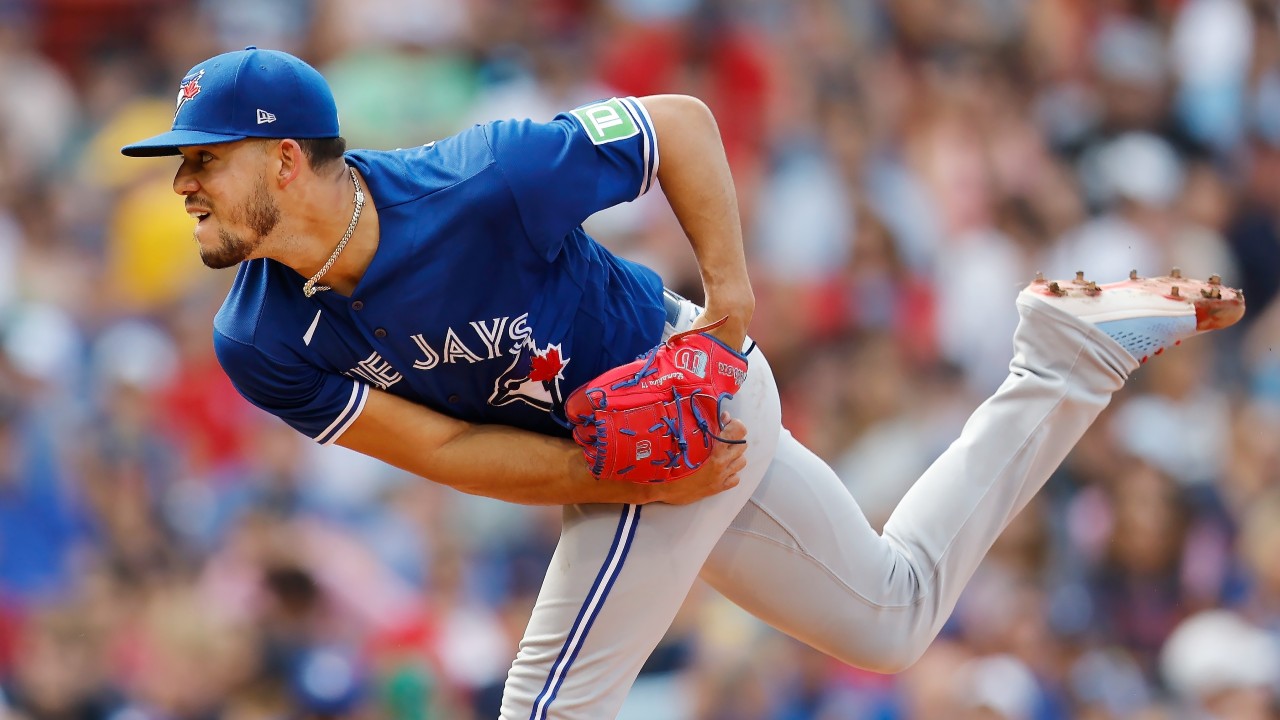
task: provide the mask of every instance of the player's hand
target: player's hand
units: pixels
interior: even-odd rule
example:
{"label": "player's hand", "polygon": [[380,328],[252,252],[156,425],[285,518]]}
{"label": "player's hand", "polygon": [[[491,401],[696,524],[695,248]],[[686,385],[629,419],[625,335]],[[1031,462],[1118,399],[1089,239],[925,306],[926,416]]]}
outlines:
{"label": "player's hand", "polygon": [[[648,492],[647,502],[659,502],[676,505],[689,504],[732,488],[739,484],[739,475],[746,465],[745,452],[748,444],[734,444],[715,442],[712,454],[696,472],[677,481],[643,486]],[[739,420],[730,418],[728,413],[722,413],[722,421],[726,423],[721,436],[731,440],[745,440],[747,435],[746,425]]]}

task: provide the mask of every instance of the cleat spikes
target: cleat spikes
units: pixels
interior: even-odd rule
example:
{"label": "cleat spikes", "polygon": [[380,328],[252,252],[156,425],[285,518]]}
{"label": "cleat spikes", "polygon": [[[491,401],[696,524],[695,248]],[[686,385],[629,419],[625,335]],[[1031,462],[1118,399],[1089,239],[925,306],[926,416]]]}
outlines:
{"label": "cleat spikes", "polygon": [[1134,281],[1138,280],[1139,276],[1136,269],[1132,269],[1129,274],[1129,280]]}
{"label": "cleat spikes", "polygon": [[1042,272],[1037,271],[1035,275],[1034,284],[1045,284],[1046,280]]}
{"label": "cleat spikes", "polygon": [[1171,268],[1170,273],[1170,277],[1175,278],[1182,278],[1182,273],[1180,267],[1174,266],[1176,267]]}
{"label": "cleat spikes", "polygon": [[1244,292],[1223,284],[1219,275],[1206,280],[1183,276],[1181,269],[1174,267],[1170,276],[1137,277],[1134,271],[1127,280],[1105,284],[1083,279],[1078,273],[1075,280],[1046,280],[1041,277],[1022,291],[1026,295],[1055,306],[1098,327],[1139,362],[1145,362],[1161,354],[1157,349],[1172,349],[1187,337],[1228,327],[1239,321],[1245,312]]}
{"label": "cleat spikes", "polygon": [[1086,282],[1085,277],[1085,273],[1082,271],[1076,271],[1074,283],[1075,282],[1079,284],[1083,284]]}

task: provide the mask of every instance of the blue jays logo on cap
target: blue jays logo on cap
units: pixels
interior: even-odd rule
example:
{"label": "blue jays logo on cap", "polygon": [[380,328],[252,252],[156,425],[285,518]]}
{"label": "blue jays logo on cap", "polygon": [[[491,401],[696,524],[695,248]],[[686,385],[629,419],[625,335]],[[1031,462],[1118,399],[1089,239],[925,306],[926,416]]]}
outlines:
{"label": "blue jays logo on cap", "polygon": [[201,89],[199,82],[200,78],[204,75],[204,70],[202,68],[193,75],[189,74],[184,79],[180,86],[174,115],[175,119],[185,103],[193,99],[200,93]]}
{"label": "blue jays logo on cap", "polygon": [[221,54],[196,65],[184,77],[180,85],[171,131],[123,147],[121,151],[126,156],[178,156],[182,147],[227,143],[252,138],[287,138],[302,139],[335,138],[340,135],[336,105],[328,84],[318,71],[300,59],[287,53],[249,46],[243,50]]}

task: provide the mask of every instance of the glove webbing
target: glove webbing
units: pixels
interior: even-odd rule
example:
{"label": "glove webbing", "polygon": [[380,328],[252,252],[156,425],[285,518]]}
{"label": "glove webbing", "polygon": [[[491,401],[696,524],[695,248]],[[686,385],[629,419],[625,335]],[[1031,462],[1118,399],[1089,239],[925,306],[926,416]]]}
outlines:
{"label": "glove webbing", "polygon": [[[701,466],[693,464],[687,456],[688,443],[683,414],[679,410],[681,402],[688,401],[697,427],[703,434],[704,447],[709,447],[712,439],[729,444],[745,444],[746,440],[730,440],[712,432],[709,422],[693,399],[697,397],[713,397],[705,393],[695,391],[683,396],[674,386],[672,390],[673,400],[676,407],[675,418],[664,418],[649,428],[648,432],[653,433],[665,427],[663,435],[673,437],[678,447],[678,451],[666,450],[666,457],[653,458],[649,463],[671,469],[679,468],[682,461],[691,471]],[[589,445],[596,451],[591,470],[597,477],[604,469],[606,443],[603,427],[605,423],[593,413],[577,416],[582,424],[590,423],[596,429]],[[656,373],[657,369],[652,367],[658,348],[654,348],[641,356],[647,360],[630,378],[613,383],[609,389],[614,390],[638,384],[642,379]],[[691,334],[707,332],[724,324],[729,318],[725,317],[707,326],[688,330],[674,335],[668,340],[668,344],[675,345]],[[607,406],[607,396],[601,388],[590,388],[583,392],[595,410],[604,410]],[[730,395],[726,393],[715,399],[718,422],[722,403]],[[620,476],[635,469],[636,465],[630,465],[615,472]],[[620,428],[618,433],[635,436],[635,431]]]}

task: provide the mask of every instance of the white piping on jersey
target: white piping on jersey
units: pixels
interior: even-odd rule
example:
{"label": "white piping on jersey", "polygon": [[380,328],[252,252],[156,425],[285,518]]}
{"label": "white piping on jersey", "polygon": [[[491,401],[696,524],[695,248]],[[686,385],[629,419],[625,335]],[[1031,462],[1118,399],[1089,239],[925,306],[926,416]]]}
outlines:
{"label": "white piping on jersey", "polygon": [[310,326],[303,337],[304,345],[309,346],[312,339],[322,313],[322,309],[318,309],[316,314]]}
{"label": "white piping on jersey", "polygon": [[651,158],[652,166],[648,174],[648,183],[644,190],[645,193],[651,188],[658,172],[660,160],[659,143],[655,127],[647,110],[637,99],[633,101],[639,110],[644,119],[645,125],[647,129],[646,135],[650,139],[652,147]]}
{"label": "white piping on jersey", "polygon": [[653,128],[651,119],[647,111],[638,100],[630,97],[621,99],[621,103],[631,116],[633,121],[641,129],[641,134],[644,139],[643,150],[643,158],[644,176],[637,197],[646,194],[651,188],[657,172],[658,161],[656,132]]}
{"label": "white piping on jersey", "polygon": [[326,444],[332,444],[343,435],[348,428],[355,422],[362,413],[367,401],[369,395],[368,386],[360,384],[362,390],[359,401],[357,406],[348,419],[327,442]]}
{"label": "white piping on jersey", "polygon": [[651,151],[650,133],[639,115],[635,105],[639,105],[628,98],[623,98],[620,103],[630,116],[633,123],[639,128],[643,143],[642,171],[643,175],[638,193],[637,198],[645,194],[651,182],[649,174]]}
{"label": "white piping on jersey", "polygon": [[313,439],[323,445],[331,445],[341,436],[360,415],[365,405],[368,395],[368,386],[358,381],[353,381],[353,388],[352,393],[345,408],[325,430]]}

